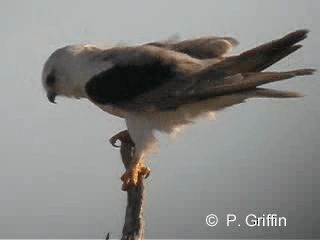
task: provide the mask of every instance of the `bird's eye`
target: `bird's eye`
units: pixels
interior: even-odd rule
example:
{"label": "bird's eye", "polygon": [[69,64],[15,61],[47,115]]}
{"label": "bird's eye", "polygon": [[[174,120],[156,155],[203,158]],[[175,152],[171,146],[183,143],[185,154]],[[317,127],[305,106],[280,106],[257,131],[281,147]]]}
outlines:
{"label": "bird's eye", "polygon": [[51,72],[47,77],[46,82],[47,86],[53,86],[56,80],[56,78],[54,72]]}

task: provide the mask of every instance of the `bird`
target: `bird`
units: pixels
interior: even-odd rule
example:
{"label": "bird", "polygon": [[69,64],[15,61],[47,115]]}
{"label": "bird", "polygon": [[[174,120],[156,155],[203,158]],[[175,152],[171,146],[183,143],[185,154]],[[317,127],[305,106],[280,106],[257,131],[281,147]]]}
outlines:
{"label": "bird", "polygon": [[90,44],[78,44],[65,46],[54,51],[45,62],[42,73],[42,84],[45,90],[49,101],[54,104],[57,96],[79,99],[86,99],[104,111],[125,120],[127,129],[110,138],[110,142],[116,147],[117,140],[127,140],[134,144],[133,159],[129,167],[121,177],[123,190],[139,185],[142,179],[150,174],[150,170],[145,164],[146,157],[156,149],[157,141],[154,132],[160,132],[171,135],[180,131],[200,118],[214,116],[214,113],[237,104],[244,103],[247,99],[260,97],[267,98],[293,98],[303,96],[297,93],[258,87],[268,83],[289,79],[297,76],[310,75],[314,73],[315,69],[306,68],[287,71],[266,71],[267,68],[301,48],[299,42],[305,39],[309,31],[305,29],[301,29],[286,34],[282,37],[253,48],[236,55],[228,55],[238,45],[238,41],[231,37],[206,36],[179,41],[159,41],[130,46],[117,46],[105,48]]}

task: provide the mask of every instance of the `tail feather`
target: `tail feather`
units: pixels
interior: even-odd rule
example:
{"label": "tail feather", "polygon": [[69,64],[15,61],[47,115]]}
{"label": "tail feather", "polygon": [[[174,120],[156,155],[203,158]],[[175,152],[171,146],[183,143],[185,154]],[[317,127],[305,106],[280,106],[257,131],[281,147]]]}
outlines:
{"label": "tail feather", "polygon": [[273,82],[279,81],[292,78],[298,76],[308,75],[312,75],[315,71],[314,69],[299,69],[291,71],[283,72],[254,72],[239,74],[235,75],[229,79],[225,79],[223,82],[219,83],[213,84],[209,82],[203,85],[198,89],[197,94],[192,94],[192,96],[188,96],[188,98],[203,99],[209,98],[215,96],[219,96],[228,94],[232,94],[238,92],[250,90],[254,89],[259,86]]}
{"label": "tail feather", "polygon": [[251,94],[251,97],[266,98],[298,98],[303,97],[306,95],[297,92],[287,91],[277,90],[265,88],[257,88],[255,89],[247,91]]}
{"label": "tail feather", "polygon": [[242,74],[244,78],[241,82],[240,84],[236,82],[232,84],[235,88],[240,88],[239,90],[243,89],[254,88],[258,86],[273,82],[279,81],[292,78],[298,76],[308,75],[312,75],[315,71],[314,69],[299,69],[297,70],[290,71],[284,72],[260,72],[248,73]]}

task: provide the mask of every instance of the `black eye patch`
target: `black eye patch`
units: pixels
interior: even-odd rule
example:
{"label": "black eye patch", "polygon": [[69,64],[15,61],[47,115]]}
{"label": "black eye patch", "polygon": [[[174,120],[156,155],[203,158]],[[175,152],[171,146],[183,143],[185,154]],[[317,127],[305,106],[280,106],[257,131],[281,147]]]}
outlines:
{"label": "black eye patch", "polygon": [[52,86],[53,86],[56,80],[56,78],[53,70],[48,76],[47,75],[46,82],[47,86],[51,87]]}

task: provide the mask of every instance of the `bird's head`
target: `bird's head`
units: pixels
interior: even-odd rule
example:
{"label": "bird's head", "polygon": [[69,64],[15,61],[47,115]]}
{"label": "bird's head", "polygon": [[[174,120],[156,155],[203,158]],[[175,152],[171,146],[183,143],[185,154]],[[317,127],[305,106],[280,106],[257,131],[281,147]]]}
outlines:
{"label": "bird's head", "polygon": [[93,48],[91,45],[71,45],[59,49],[53,52],[46,62],[43,69],[42,74],[42,83],[47,95],[49,102],[55,103],[56,96],[62,96],[79,98],[86,97],[84,89],[85,84],[88,80],[88,67],[90,67],[88,63],[90,58],[92,54]]}

